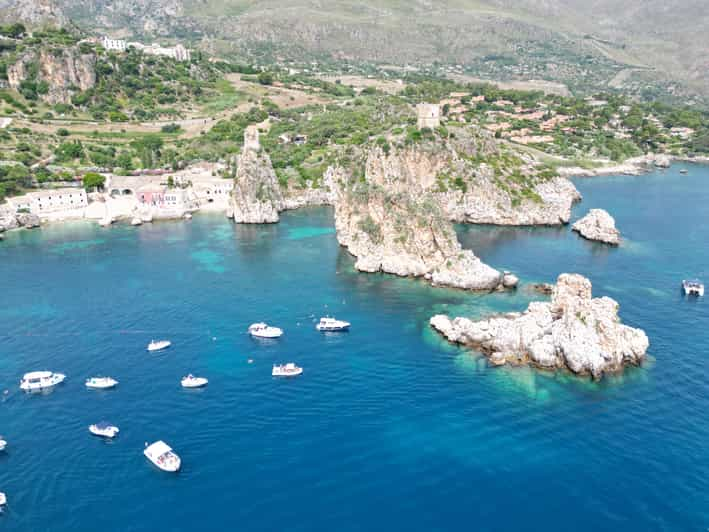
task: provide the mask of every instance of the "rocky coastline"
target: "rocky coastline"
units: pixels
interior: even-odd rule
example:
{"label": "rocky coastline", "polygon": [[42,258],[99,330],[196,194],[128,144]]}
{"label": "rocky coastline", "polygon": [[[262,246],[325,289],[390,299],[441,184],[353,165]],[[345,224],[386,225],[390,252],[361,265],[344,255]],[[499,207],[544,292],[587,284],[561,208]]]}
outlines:
{"label": "rocky coastline", "polygon": [[591,282],[579,274],[561,274],[558,278],[549,302],[532,302],[524,312],[510,313],[476,321],[461,317],[453,318],[443,315],[431,317],[430,325],[451,342],[467,346],[482,352],[493,365],[530,365],[538,368],[552,370],[564,369],[579,375],[588,375],[597,380],[606,374],[622,372],[626,366],[640,365],[645,358],[650,342],[643,330],[623,325],[618,316],[618,303],[609,297],[593,298]]}

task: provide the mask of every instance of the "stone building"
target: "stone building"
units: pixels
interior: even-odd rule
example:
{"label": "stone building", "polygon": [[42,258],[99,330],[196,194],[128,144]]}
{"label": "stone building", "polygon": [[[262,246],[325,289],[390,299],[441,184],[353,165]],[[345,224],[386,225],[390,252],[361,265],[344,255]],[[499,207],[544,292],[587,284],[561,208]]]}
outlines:
{"label": "stone building", "polygon": [[437,128],[440,124],[440,105],[436,104],[421,103],[416,106],[417,114],[417,121],[418,129],[427,128],[432,129]]}
{"label": "stone building", "polygon": [[51,189],[32,192],[26,194],[22,196],[12,197],[7,199],[8,204],[16,211],[25,210],[33,214],[40,216],[61,211],[83,208],[88,205],[87,196],[85,190],[80,188],[64,188],[60,189]]}
{"label": "stone building", "polygon": [[244,134],[244,150],[260,151],[259,132],[258,127],[255,125],[250,125],[245,129]]}

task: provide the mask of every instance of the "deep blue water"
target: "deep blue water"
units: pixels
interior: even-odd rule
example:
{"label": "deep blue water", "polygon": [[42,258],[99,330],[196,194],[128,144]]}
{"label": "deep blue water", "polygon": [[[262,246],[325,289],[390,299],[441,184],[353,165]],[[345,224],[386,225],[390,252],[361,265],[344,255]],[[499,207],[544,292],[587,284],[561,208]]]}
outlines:
{"label": "deep blue water", "polygon": [[[537,296],[521,288],[516,294],[478,295],[429,287],[421,281],[354,273],[352,259],[337,246],[329,209],[302,210],[286,214],[278,226],[236,227],[221,216],[196,216],[192,221],[103,228],[81,222],[9,234],[0,247],[0,388],[9,390],[0,404],[0,431],[10,443],[0,458],[0,488],[10,499],[0,529],[9,531],[158,530],[601,530],[706,530],[709,525],[709,393],[707,303],[680,296],[679,281],[686,276],[709,276],[709,168],[693,167],[682,177],[676,168],[641,177],[610,177],[576,181],[585,199],[574,211],[577,218],[593,206],[609,209],[626,239],[618,250],[584,241],[568,228],[460,228],[460,240],[492,265],[517,272],[524,281],[553,281],[560,272],[577,271],[592,278],[595,293],[618,299],[625,323],[643,327],[651,338],[651,362],[601,383],[521,368],[488,368],[484,359],[444,343],[427,326],[428,317],[439,312],[468,316],[522,308]],[[143,442],[164,438],[183,458],[183,470],[175,476],[156,471],[142,456]],[[16,387],[23,372],[44,368],[67,373],[68,381],[46,396],[26,396]],[[327,312],[354,322],[350,334],[325,336],[314,331],[313,318]],[[251,322],[269,320],[287,331],[279,342],[255,343],[244,332]],[[303,377],[285,382],[269,376],[272,362],[294,361],[306,368]],[[87,425],[104,418],[121,427],[117,440],[106,443],[88,434]],[[105,373],[121,381],[116,391],[86,391],[83,379]],[[202,391],[182,391],[178,380],[189,371],[211,379]],[[144,345],[158,336],[172,339],[174,347],[162,354],[147,354]]]}

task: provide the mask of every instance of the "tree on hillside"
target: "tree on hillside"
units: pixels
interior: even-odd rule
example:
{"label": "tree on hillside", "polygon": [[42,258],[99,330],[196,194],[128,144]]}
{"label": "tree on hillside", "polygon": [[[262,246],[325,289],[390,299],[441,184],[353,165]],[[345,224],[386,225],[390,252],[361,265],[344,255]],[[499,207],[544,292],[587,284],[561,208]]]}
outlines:
{"label": "tree on hillside", "polygon": [[105,177],[99,173],[93,172],[87,172],[82,179],[84,187],[87,191],[95,189],[102,189],[105,181]]}
{"label": "tree on hillside", "polygon": [[271,72],[265,71],[258,74],[258,82],[263,85],[272,85],[273,83],[273,76]]}

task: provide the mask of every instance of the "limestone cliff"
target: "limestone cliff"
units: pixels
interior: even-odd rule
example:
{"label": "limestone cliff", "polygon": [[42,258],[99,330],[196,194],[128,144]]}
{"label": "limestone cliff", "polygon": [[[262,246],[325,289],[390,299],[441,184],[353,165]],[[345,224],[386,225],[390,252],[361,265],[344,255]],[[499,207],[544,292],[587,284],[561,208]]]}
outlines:
{"label": "limestone cliff", "polygon": [[430,193],[440,205],[447,218],[454,222],[483,223],[502,225],[557,225],[569,222],[572,204],[582,198],[569,180],[556,176],[547,176],[538,170],[534,159],[504,151],[495,142],[461,130],[455,138],[422,143],[385,152],[380,149],[373,150],[367,160],[366,174],[389,189],[414,193]]}
{"label": "limestone cliff", "polygon": [[433,194],[421,191],[407,190],[400,179],[389,179],[388,175],[372,171],[380,155],[375,152],[367,162],[367,172],[364,179],[351,178],[339,189],[335,207],[335,218],[338,242],[357,258],[355,266],[359,271],[374,272],[380,271],[403,276],[424,277],[436,285],[481,290],[495,289],[503,285],[503,275],[480,261],[471,251],[462,249],[451,224]]}
{"label": "limestone cliff", "polygon": [[279,184],[268,154],[262,151],[244,149],[237,159],[237,166],[234,189],[232,195],[232,208],[234,221],[238,223],[274,223],[279,221],[279,212],[282,208],[282,198]]}
{"label": "limestone cliff", "polygon": [[512,313],[477,321],[461,318],[452,319],[443,315],[434,316],[430,321],[432,327],[445,336],[449,341],[470,346],[483,352],[495,364],[528,364],[547,369],[565,368],[575,373],[600,378],[605,373],[619,372],[627,365],[638,365],[643,361],[649,344],[648,338],[642,330],[623,325],[618,318],[618,303],[609,297],[592,298],[592,288],[589,280],[578,274],[561,274],[553,290],[550,302],[531,302],[526,311],[521,313]]}
{"label": "limestone cliff", "polygon": [[77,46],[70,47],[34,50],[29,51],[24,54],[13,64],[8,66],[7,71],[8,83],[12,89],[19,89],[22,82],[26,80],[46,83],[47,91],[40,91],[40,97],[49,104],[64,103],[69,103],[74,93],[92,88],[96,83],[96,57],[94,53],[82,54]]}

